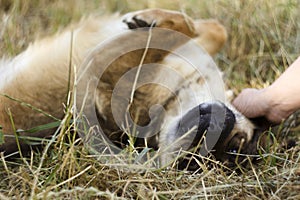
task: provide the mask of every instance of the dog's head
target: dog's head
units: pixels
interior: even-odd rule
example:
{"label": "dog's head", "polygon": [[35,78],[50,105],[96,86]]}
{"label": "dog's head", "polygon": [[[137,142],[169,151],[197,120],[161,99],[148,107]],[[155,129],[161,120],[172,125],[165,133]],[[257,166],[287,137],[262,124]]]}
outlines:
{"label": "dog's head", "polygon": [[[230,166],[242,163],[245,158],[245,155],[258,155],[258,145],[266,145],[266,137],[262,134],[267,128],[267,126],[256,125],[239,113],[233,109],[220,102],[214,102],[212,103],[204,103],[192,109],[182,117],[177,127],[175,138],[184,138],[175,145],[179,147],[177,149],[181,148],[185,151],[191,152],[191,154],[188,153],[178,160],[178,167],[181,169],[197,170],[199,168],[199,164],[204,156],[211,154],[218,160]],[[192,127],[196,128],[193,132],[186,136],[185,135]]]}

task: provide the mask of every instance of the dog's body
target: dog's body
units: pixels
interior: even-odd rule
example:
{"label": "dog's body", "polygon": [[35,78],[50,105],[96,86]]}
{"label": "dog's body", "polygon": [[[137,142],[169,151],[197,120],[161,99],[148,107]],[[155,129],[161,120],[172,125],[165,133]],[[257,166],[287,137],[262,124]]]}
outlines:
{"label": "dog's body", "polygon": [[[202,45],[209,54],[213,55],[222,47],[227,37],[225,29],[217,22],[213,20],[192,20],[188,16],[175,12],[154,9],[131,13],[124,17],[125,23],[117,16],[102,17],[101,19],[91,17],[57,35],[34,43],[27,50],[11,60],[1,60],[0,65],[0,123],[4,133],[12,136],[17,129],[25,130],[63,118],[64,114],[64,107],[66,103],[69,89],[73,88],[76,77],[75,69],[79,74],[86,66],[82,64],[86,58],[92,55],[94,70],[98,66],[102,67],[103,63],[102,58],[125,50],[126,46],[120,45],[120,40],[129,39],[134,31],[129,32],[114,40],[107,42],[108,49],[104,52],[100,49],[97,54],[91,52],[99,44],[104,41],[108,41],[112,36],[127,30],[127,25],[130,29],[153,26],[177,31],[194,40],[173,38],[158,32],[157,36],[163,37],[163,43],[170,43],[169,47],[178,52],[183,52],[194,60],[198,58],[194,51],[188,51],[192,41]],[[162,161],[165,165],[172,157],[168,156],[168,152],[178,151],[182,145],[174,145],[173,141],[183,134],[176,135],[178,125],[185,116],[189,116],[193,109],[202,103],[214,100],[221,100],[210,94],[209,88],[215,82],[215,78],[220,76],[219,69],[208,66],[201,66],[204,74],[200,74],[197,69],[190,66],[174,55],[162,50],[149,49],[143,63],[159,63],[167,66],[180,76],[177,80],[162,69],[153,70],[148,76],[155,82],[170,84],[175,95],[165,88],[153,85],[140,86],[135,92],[130,111],[131,116],[138,125],[145,126],[151,122],[148,112],[152,105],[158,104],[167,109],[160,120],[159,127],[160,137],[153,136],[147,145],[154,148],[161,148],[165,156],[162,156]],[[114,119],[114,113],[111,109],[116,109],[123,102],[112,101],[114,95],[122,95],[112,91],[117,87],[121,77],[139,64],[146,48],[129,52],[113,61],[102,74],[96,90],[95,105],[99,122],[105,134],[116,143],[126,143],[127,137],[122,138],[123,131]],[[248,120],[232,108],[224,97],[223,104],[217,103],[217,107],[224,107],[234,114],[233,127],[229,128],[228,139],[237,133],[243,133],[246,141],[251,140],[254,127]],[[5,143],[0,146],[0,151],[11,152],[17,150],[16,139],[12,137],[5,137]],[[51,135],[51,131],[47,130],[32,134],[24,132],[20,134],[38,137],[45,137]],[[92,76],[98,72],[91,71],[85,76]],[[145,76],[146,71],[141,70],[141,77]],[[196,124],[192,124],[185,128],[190,129]],[[180,109],[175,99],[180,101]],[[172,148],[163,149],[171,144]],[[196,62],[196,64],[203,65],[203,62]],[[200,106],[200,111],[207,109]],[[225,148],[223,144],[218,148]]]}

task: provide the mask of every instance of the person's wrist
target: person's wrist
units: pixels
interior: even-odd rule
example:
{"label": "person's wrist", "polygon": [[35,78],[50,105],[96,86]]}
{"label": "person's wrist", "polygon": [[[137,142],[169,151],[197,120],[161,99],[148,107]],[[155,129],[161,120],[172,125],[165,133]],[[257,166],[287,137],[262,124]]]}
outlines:
{"label": "person's wrist", "polygon": [[266,112],[270,110],[273,106],[277,105],[277,99],[275,98],[276,94],[274,94],[274,91],[272,87],[270,86],[260,90],[261,92],[260,94],[261,98],[260,98],[263,103],[265,106],[265,108]]}
{"label": "person's wrist", "polygon": [[283,91],[279,89],[275,86],[272,85],[264,89],[263,95],[265,99],[265,103],[267,104],[265,112],[265,115],[267,118],[269,120],[276,123],[280,123],[285,119],[291,114],[293,113],[293,109],[284,98],[285,98],[285,96],[284,91]]}

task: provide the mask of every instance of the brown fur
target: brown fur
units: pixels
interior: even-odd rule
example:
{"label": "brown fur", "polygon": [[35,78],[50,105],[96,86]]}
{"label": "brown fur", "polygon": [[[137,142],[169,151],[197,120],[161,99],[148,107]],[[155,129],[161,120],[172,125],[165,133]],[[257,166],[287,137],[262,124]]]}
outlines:
{"label": "brown fur", "polygon": [[[132,39],[132,32],[108,44],[105,51],[101,50],[96,54],[90,55],[91,50],[98,44],[110,36],[111,32],[106,28],[121,20],[116,16],[99,17],[92,16],[71,27],[60,34],[35,42],[24,52],[9,62],[8,66],[4,66],[0,69],[7,68],[4,74],[0,75],[0,108],[0,123],[5,134],[12,135],[18,129],[27,130],[34,127],[55,121],[54,117],[60,120],[64,115],[64,107],[68,93],[69,69],[70,62],[80,71],[85,58],[92,56],[94,61],[91,68],[96,71],[98,66],[106,64],[104,58],[114,53],[119,53],[125,50],[119,43]],[[128,14],[127,18],[138,17],[149,23],[155,22],[157,27],[169,29],[181,32],[190,38],[194,38],[212,55],[219,51],[228,37],[224,27],[214,20],[193,20],[182,13],[157,9],[151,9]],[[128,53],[114,61],[107,69],[100,80],[97,92],[96,105],[100,121],[104,127],[104,131],[109,135],[119,130],[114,122],[110,108],[112,91],[117,81],[122,75],[133,67],[139,65],[144,49]],[[150,106],[154,104],[166,105],[174,96],[164,89],[156,86],[146,86],[138,89],[135,94],[135,99],[131,108],[133,118],[138,114],[138,124],[144,125],[149,122],[148,111]],[[149,49],[144,63],[152,63],[161,62],[169,52]],[[0,145],[0,151],[11,152],[17,150],[15,138],[6,137],[4,144]],[[156,35],[155,37],[162,37],[166,43],[173,41],[171,48],[175,49],[189,40],[179,40],[171,35]],[[42,131],[33,135],[36,137],[45,137],[51,135],[52,131]],[[113,140],[119,140],[122,133],[111,136]],[[51,116],[35,111],[32,107],[38,108]],[[71,89],[74,79],[74,68],[72,68],[71,81]],[[73,46],[72,52],[73,56],[70,61],[71,42]],[[91,71],[86,75],[91,75],[95,72]],[[25,132],[20,135],[32,135]],[[73,41],[71,41],[71,33],[73,33]],[[154,142],[153,146],[157,146],[157,141]],[[156,76],[155,70],[151,76]],[[25,102],[28,106],[21,102]]]}

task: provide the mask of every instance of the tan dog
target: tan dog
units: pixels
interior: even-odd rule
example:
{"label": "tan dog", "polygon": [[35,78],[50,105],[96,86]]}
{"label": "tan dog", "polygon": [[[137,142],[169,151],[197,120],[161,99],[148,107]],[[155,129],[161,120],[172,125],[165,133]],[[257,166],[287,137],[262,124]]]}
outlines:
{"label": "tan dog", "polygon": [[[163,42],[169,45],[172,50],[188,47],[189,41],[196,42],[207,50],[209,54],[213,55],[218,52],[227,39],[227,34],[223,26],[214,20],[193,20],[182,13],[157,9],[150,9],[127,14],[122,18],[115,16],[96,17],[92,16],[56,35],[33,43],[28,49],[13,59],[0,61],[0,123],[6,136],[4,144],[0,144],[0,150],[9,153],[17,150],[16,139],[12,137],[17,129],[26,130],[61,119],[64,115],[64,108],[68,93],[68,83],[73,88],[75,67],[70,70],[70,63],[77,67],[78,73],[86,66],[82,63],[88,56],[92,56],[94,69],[102,65],[102,58],[118,52],[123,52],[125,47],[119,44],[132,40],[135,31],[129,31],[121,37],[108,43],[109,48],[90,54],[97,45],[117,34],[129,29],[135,29],[141,27],[155,27],[173,30],[184,34],[189,39],[183,39],[169,34],[159,33],[153,36],[162,38],[156,43]],[[204,83],[212,81],[220,72],[216,69],[212,70],[215,74],[208,72],[204,78],[186,64],[164,50],[149,49],[143,63],[159,63],[167,65],[182,75],[184,81],[172,81],[173,89],[177,93],[176,97],[165,88],[151,85],[139,87],[134,94],[134,99],[130,108],[130,114],[137,124],[144,126],[151,121],[148,112],[152,105],[157,104],[163,105],[166,111],[160,120],[159,129],[160,134],[148,138],[147,145],[156,149],[160,148],[163,154],[161,163],[166,164],[174,158],[168,154],[181,149],[183,141],[173,146],[172,142],[183,134],[176,135],[179,120],[195,115],[190,115],[194,107],[209,100],[205,96]],[[139,65],[145,49],[129,52],[121,56],[108,66],[100,79],[96,90],[95,105],[98,119],[105,134],[114,142],[122,147],[129,140],[124,134],[124,130],[118,126],[113,117],[112,109],[119,105],[111,101],[113,90],[120,78],[134,67]],[[248,120],[232,108],[224,98],[224,104],[218,103],[210,103],[209,106],[224,107],[230,119],[224,130],[226,129],[226,142],[236,134],[241,134],[246,142],[251,140],[254,127]],[[21,132],[20,136],[46,137],[52,135],[53,129],[34,133]],[[157,80],[168,77],[159,70],[153,70],[151,76]],[[195,102],[191,101],[188,95],[192,90],[197,92],[196,97],[201,100]],[[179,98],[184,105],[180,113],[173,98]],[[225,151],[225,137],[215,148]],[[137,142],[137,146],[145,146],[145,139]],[[189,124],[186,131],[193,128],[194,124]],[[86,76],[93,75],[96,71],[90,71]],[[208,108],[199,106],[200,112]],[[20,140],[22,147],[27,145]],[[207,127],[200,133],[203,135]],[[172,148],[163,148],[172,145]],[[72,52],[72,57],[70,60],[70,52]]]}

